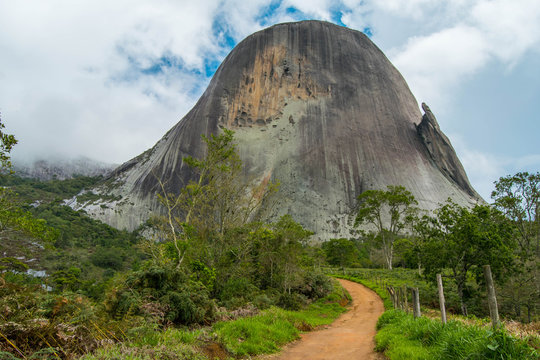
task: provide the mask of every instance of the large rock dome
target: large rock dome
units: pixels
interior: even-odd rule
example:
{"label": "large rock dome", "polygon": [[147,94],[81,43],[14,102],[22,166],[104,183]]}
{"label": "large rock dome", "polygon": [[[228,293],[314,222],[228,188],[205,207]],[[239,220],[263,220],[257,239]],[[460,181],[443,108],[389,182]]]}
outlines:
{"label": "large rock dome", "polygon": [[448,139],[441,131],[431,111],[424,105],[425,115],[421,114],[418,104],[400,73],[365,34],[326,22],[304,21],[276,25],[251,35],[237,45],[221,64],[204,93],[190,112],[182,119],[151,149],[117,168],[105,184],[94,190],[122,198],[100,206],[85,206],[89,213],[118,228],[134,229],[160,207],[156,199],[157,179],[165,179],[170,191],[177,191],[194,175],[182,159],[186,156],[203,157],[206,151],[200,136],[218,133],[224,128],[233,129],[246,176],[261,182],[271,179],[280,181],[280,190],[274,197],[274,207],[261,214],[267,221],[288,213],[322,240],[334,237],[349,236],[348,214],[358,195],[367,189],[384,189],[388,185],[403,185],[413,193],[422,209],[433,209],[449,197],[461,205],[472,204],[480,198],[472,187]]}

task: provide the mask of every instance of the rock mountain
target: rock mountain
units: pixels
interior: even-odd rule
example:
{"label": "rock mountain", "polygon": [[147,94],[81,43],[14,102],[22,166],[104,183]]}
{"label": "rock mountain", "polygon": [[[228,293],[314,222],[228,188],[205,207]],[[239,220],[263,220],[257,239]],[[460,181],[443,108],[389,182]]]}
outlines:
{"label": "rock mountain", "polygon": [[[166,180],[171,190],[177,190],[194,175],[182,159],[188,155],[201,158],[206,153],[200,136],[219,133],[222,128],[234,129],[239,152],[245,168],[245,176],[263,182],[272,179],[280,182],[280,191],[274,195],[275,207],[261,215],[270,220],[287,213],[322,239],[349,235],[348,214],[358,195],[368,189],[383,189],[388,185],[404,185],[412,192],[422,208],[433,209],[449,197],[459,204],[471,204],[481,199],[470,184],[449,140],[441,131],[435,117],[424,103],[424,116],[402,76],[381,51],[361,32],[320,21],[305,21],[276,25],[251,35],[237,45],[221,64],[204,93],[190,112],[182,119],[152,148],[117,168],[106,183],[91,191],[123,198],[84,207],[90,214],[118,228],[134,229],[160,207],[156,199],[157,177]],[[76,208],[83,206],[74,200],[71,205]]]}

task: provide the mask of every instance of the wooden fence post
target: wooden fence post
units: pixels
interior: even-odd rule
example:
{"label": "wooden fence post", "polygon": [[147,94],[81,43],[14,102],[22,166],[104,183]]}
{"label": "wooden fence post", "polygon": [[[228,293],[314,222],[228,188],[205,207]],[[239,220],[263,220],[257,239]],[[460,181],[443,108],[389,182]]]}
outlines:
{"label": "wooden fence post", "polygon": [[438,289],[439,299],[441,314],[441,319],[443,324],[446,324],[447,322],[446,312],[445,307],[445,301],[443,287],[442,279],[442,275],[440,274],[436,275],[437,279]]}
{"label": "wooden fence post", "polygon": [[404,300],[404,304],[405,312],[409,313],[408,312],[408,294],[407,287],[405,284],[402,289],[403,289]]}
{"label": "wooden fence post", "polygon": [[418,288],[414,288],[412,289],[413,299],[413,314],[414,318],[417,318],[421,317],[420,303],[419,298],[419,290]]}
{"label": "wooden fence post", "polygon": [[490,265],[485,265],[483,268],[486,281],[487,290],[488,294],[488,302],[490,314],[491,319],[493,328],[496,328],[500,326],[500,322],[499,318],[497,301],[495,291],[494,283],[492,278],[492,274],[491,270]]}

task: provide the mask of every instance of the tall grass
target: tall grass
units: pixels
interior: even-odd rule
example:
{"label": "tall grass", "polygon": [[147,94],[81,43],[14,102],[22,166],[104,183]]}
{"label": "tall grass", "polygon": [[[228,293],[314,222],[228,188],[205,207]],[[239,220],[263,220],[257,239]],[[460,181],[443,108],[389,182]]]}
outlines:
{"label": "tall grass", "polygon": [[452,359],[468,359],[472,360],[495,359],[537,360],[540,354],[527,345],[525,341],[515,338],[502,331],[492,331],[481,327],[465,325],[456,321],[451,321],[444,325],[439,321],[423,317],[415,319],[409,314],[396,310],[389,310],[382,315],[377,323],[378,332],[376,336],[376,349],[384,352],[391,360]]}
{"label": "tall grass", "polygon": [[350,296],[336,283],[332,293],[310,305],[305,309],[298,311],[288,311],[274,306],[253,317],[240,319],[233,321],[217,323],[214,328],[219,338],[229,352],[235,356],[256,355],[277,352],[281,346],[298,338],[301,331],[309,331],[318,326],[329,324],[345,311],[344,305],[350,300]]}

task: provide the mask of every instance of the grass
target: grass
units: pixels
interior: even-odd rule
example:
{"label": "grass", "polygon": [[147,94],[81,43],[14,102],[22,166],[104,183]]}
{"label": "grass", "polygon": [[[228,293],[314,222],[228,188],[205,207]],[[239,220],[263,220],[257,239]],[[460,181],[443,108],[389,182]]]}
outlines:
{"label": "grass", "polygon": [[[384,284],[398,286],[411,283],[411,273],[400,280],[397,272],[387,276],[383,273],[373,277],[373,271],[367,270],[368,274],[363,274],[362,270],[358,273],[353,273],[358,276],[337,274],[333,276],[346,279],[360,283],[372,289],[383,299],[386,311],[380,318],[377,325],[378,331],[376,338],[376,350],[384,353],[390,360],[451,359],[468,359],[472,360],[481,359],[538,359],[540,354],[537,350],[527,344],[528,339],[518,339],[504,330],[493,331],[486,325],[486,319],[477,319],[473,322],[464,323],[463,319],[451,320],[445,326],[440,322],[438,313],[435,320],[424,316],[415,320],[412,315],[398,310],[392,310],[392,305]],[[422,285],[417,283],[413,286]]]}
{"label": "grass", "polygon": [[282,346],[298,338],[301,331],[310,331],[322,325],[330,324],[342,313],[346,311],[345,306],[350,300],[350,296],[335,280],[333,291],[325,297],[320,299],[299,311],[290,311],[275,307],[271,307],[254,316],[242,318],[236,320],[219,322],[207,328],[193,330],[172,328],[162,331],[144,326],[127,334],[128,340],[121,343],[105,345],[92,353],[84,355],[80,360],[110,360],[117,359],[142,360],[159,359],[178,360],[191,359],[196,360],[217,358],[222,359],[237,358],[278,352]]}
{"label": "grass", "polygon": [[350,300],[349,296],[339,285],[335,283],[333,292],[325,298],[320,299],[301,311],[288,311],[276,307],[272,307],[253,317],[239,319],[234,321],[217,323],[214,328],[219,338],[229,352],[236,356],[265,354],[277,352],[283,345],[298,338],[301,331],[309,331],[319,326],[329,324],[345,311],[344,305]]}
{"label": "grass", "polygon": [[539,353],[527,345],[525,341],[513,337],[501,330],[495,331],[476,326],[468,326],[456,321],[450,321],[444,326],[440,321],[424,317],[415,319],[409,314],[396,310],[389,310],[384,313],[379,320],[377,326],[379,331],[376,336],[376,349],[384,352],[387,357],[392,360],[451,359],[518,359],[522,360],[531,359],[538,359]]}

